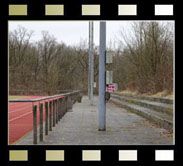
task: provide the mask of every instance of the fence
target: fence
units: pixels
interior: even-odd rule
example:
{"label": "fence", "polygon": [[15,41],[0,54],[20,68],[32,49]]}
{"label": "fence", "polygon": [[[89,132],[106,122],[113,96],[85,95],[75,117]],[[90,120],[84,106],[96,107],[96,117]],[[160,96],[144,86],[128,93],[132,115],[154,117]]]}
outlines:
{"label": "fence", "polygon": [[[57,95],[44,97],[39,98],[35,99],[10,99],[9,102],[32,102],[33,120],[33,144],[37,144],[38,142],[38,122],[37,124],[38,116],[38,109],[37,107],[39,106],[39,140],[42,141],[43,141],[43,134],[44,136],[43,126],[44,120],[42,119],[45,119],[45,135],[48,135],[49,131],[52,131],[52,127],[56,127],[55,126],[60,120],[66,112],[67,110],[72,109],[73,104],[77,101],[80,102],[81,102],[82,95],[81,91],[73,91],[75,92],[71,92]],[[44,102],[39,104],[38,106],[33,103],[37,102],[41,102],[40,101]],[[44,114],[43,112],[44,110],[45,110]],[[42,116],[44,115],[45,117]],[[43,108],[44,105],[44,109]]]}
{"label": "fence", "polygon": [[[43,90],[11,90],[13,89],[9,90],[9,95],[49,95],[47,91]],[[53,94],[68,93],[73,91],[75,90],[55,90],[50,93],[52,95]]]}

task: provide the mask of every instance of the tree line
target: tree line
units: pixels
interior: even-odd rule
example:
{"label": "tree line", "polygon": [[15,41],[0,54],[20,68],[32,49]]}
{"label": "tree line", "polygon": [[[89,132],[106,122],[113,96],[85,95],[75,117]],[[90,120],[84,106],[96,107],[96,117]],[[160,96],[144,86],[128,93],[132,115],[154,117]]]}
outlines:
{"label": "tree line", "polygon": [[[9,90],[41,90],[48,94],[52,94],[56,93],[56,90],[71,90],[80,89],[87,93],[88,83],[88,44],[87,40],[80,41],[78,46],[69,46],[62,42],[57,42],[55,37],[44,31],[42,33],[42,38],[36,42],[31,42],[31,38],[34,32],[28,30],[23,27],[20,27],[9,33]],[[107,48],[113,51],[113,62],[112,66],[113,72],[113,82],[118,83],[119,90],[135,90],[141,93],[156,93],[164,90],[173,91],[173,31],[172,24],[163,24],[156,22],[140,22],[132,24],[132,28],[130,31],[132,35],[125,35],[122,33],[119,34],[120,39],[118,42],[119,47],[117,49]],[[98,56],[95,51],[94,66],[94,79],[97,84],[97,88],[94,89],[96,94],[98,90]]]}
{"label": "tree line", "polygon": [[136,22],[132,24],[131,35],[126,35],[121,32],[120,49],[116,52],[114,60],[115,60],[114,65],[114,81],[118,82],[120,89],[126,90],[127,89],[139,92],[140,93],[146,93],[153,94],[159,92],[166,91],[169,93],[173,93],[173,58],[174,36],[174,28],[172,23],[147,22]]}

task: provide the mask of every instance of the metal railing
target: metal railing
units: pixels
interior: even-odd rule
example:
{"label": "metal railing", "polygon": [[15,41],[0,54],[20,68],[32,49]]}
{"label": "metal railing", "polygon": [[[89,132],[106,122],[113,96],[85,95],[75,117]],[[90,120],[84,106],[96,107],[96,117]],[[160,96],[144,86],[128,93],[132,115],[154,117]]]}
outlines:
{"label": "metal railing", "polygon": [[[43,97],[35,99],[10,99],[9,102],[32,102],[33,118],[33,144],[37,144],[38,142],[38,126],[37,122],[38,118],[38,106],[33,103],[42,101],[45,103],[40,103],[39,104],[39,123],[40,121],[39,128],[39,138],[40,142],[43,141],[43,134],[44,136],[43,127],[43,115],[45,115],[45,135],[48,135],[49,131],[52,131],[52,127],[54,127],[67,111],[72,108],[73,105],[76,101],[81,102],[82,95],[81,91],[75,91],[67,93],[51,96]],[[43,108],[43,104],[45,109],[43,111]],[[45,114],[43,114],[43,112],[45,110]],[[48,101],[45,100],[50,100]]]}
{"label": "metal railing", "polygon": [[32,95],[42,96],[46,95],[44,96],[48,95],[51,96],[55,94],[59,94],[72,92],[76,90],[52,90],[54,91],[50,92],[50,95],[47,91],[43,90],[11,90],[13,89],[9,90],[9,95],[26,95],[24,96],[29,95],[27,96]]}

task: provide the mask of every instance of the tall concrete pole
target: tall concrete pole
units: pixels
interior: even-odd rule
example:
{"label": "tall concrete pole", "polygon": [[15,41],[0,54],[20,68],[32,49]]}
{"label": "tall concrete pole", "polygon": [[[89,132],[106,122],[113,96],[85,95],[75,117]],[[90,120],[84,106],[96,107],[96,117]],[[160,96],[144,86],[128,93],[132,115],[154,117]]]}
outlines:
{"label": "tall concrete pole", "polygon": [[90,29],[90,21],[89,24],[89,32],[88,30],[89,34],[89,44],[88,47],[89,45],[88,53],[89,57],[88,55],[88,96],[90,100],[90,94],[91,94],[90,90],[91,78],[91,56],[89,55],[91,55],[90,51],[92,50],[90,49],[91,43],[91,39],[90,38],[91,38],[90,34],[91,36]]}
{"label": "tall concrete pole", "polygon": [[106,103],[105,98],[106,84],[105,67],[105,62],[106,44],[106,22],[100,22],[100,45],[99,62],[99,123],[98,130],[102,131],[106,130]]}
{"label": "tall concrete pole", "polygon": [[93,100],[94,96],[93,98],[94,88],[94,50],[93,35],[93,24],[95,23],[91,22],[91,30],[90,28],[91,36],[90,34],[91,39],[90,43],[91,47],[90,46],[91,51],[90,49],[91,57],[91,65],[90,63],[91,67],[91,105],[93,105]]}

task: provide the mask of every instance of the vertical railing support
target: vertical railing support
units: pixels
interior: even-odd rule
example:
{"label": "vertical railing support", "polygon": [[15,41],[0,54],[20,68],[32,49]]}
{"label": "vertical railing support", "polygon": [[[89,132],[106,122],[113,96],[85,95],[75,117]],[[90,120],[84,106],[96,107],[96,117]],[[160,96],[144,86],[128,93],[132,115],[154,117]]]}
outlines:
{"label": "vertical railing support", "polygon": [[33,144],[37,144],[37,105],[34,105],[33,108]]}
{"label": "vertical railing support", "polygon": [[60,105],[59,99],[57,99],[57,121],[59,121],[59,103]]}
{"label": "vertical railing support", "polygon": [[61,98],[60,111],[60,119],[61,119],[64,113],[64,98]]}
{"label": "vertical railing support", "polygon": [[48,135],[48,102],[45,102],[45,135]]}
{"label": "vertical railing support", "polygon": [[55,100],[56,108],[56,125],[58,122],[58,99]]}
{"label": "vertical railing support", "polygon": [[66,96],[66,111],[68,111],[68,96]]}
{"label": "vertical railing support", "polygon": [[39,106],[40,112],[40,141],[43,141],[43,105],[41,102]]}
{"label": "vertical railing support", "polygon": [[52,101],[50,101],[49,104],[49,131],[52,131]]}
{"label": "vertical railing support", "polygon": [[53,127],[55,127],[55,121],[56,123],[55,116],[55,100],[53,100]]}
{"label": "vertical railing support", "polygon": [[67,97],[68,96],[64,97],[64,115],[67,110]]}
{"label": "vertical railing support", "polygon": [[61,97],[59,100],[59,122],[61,118]]}

